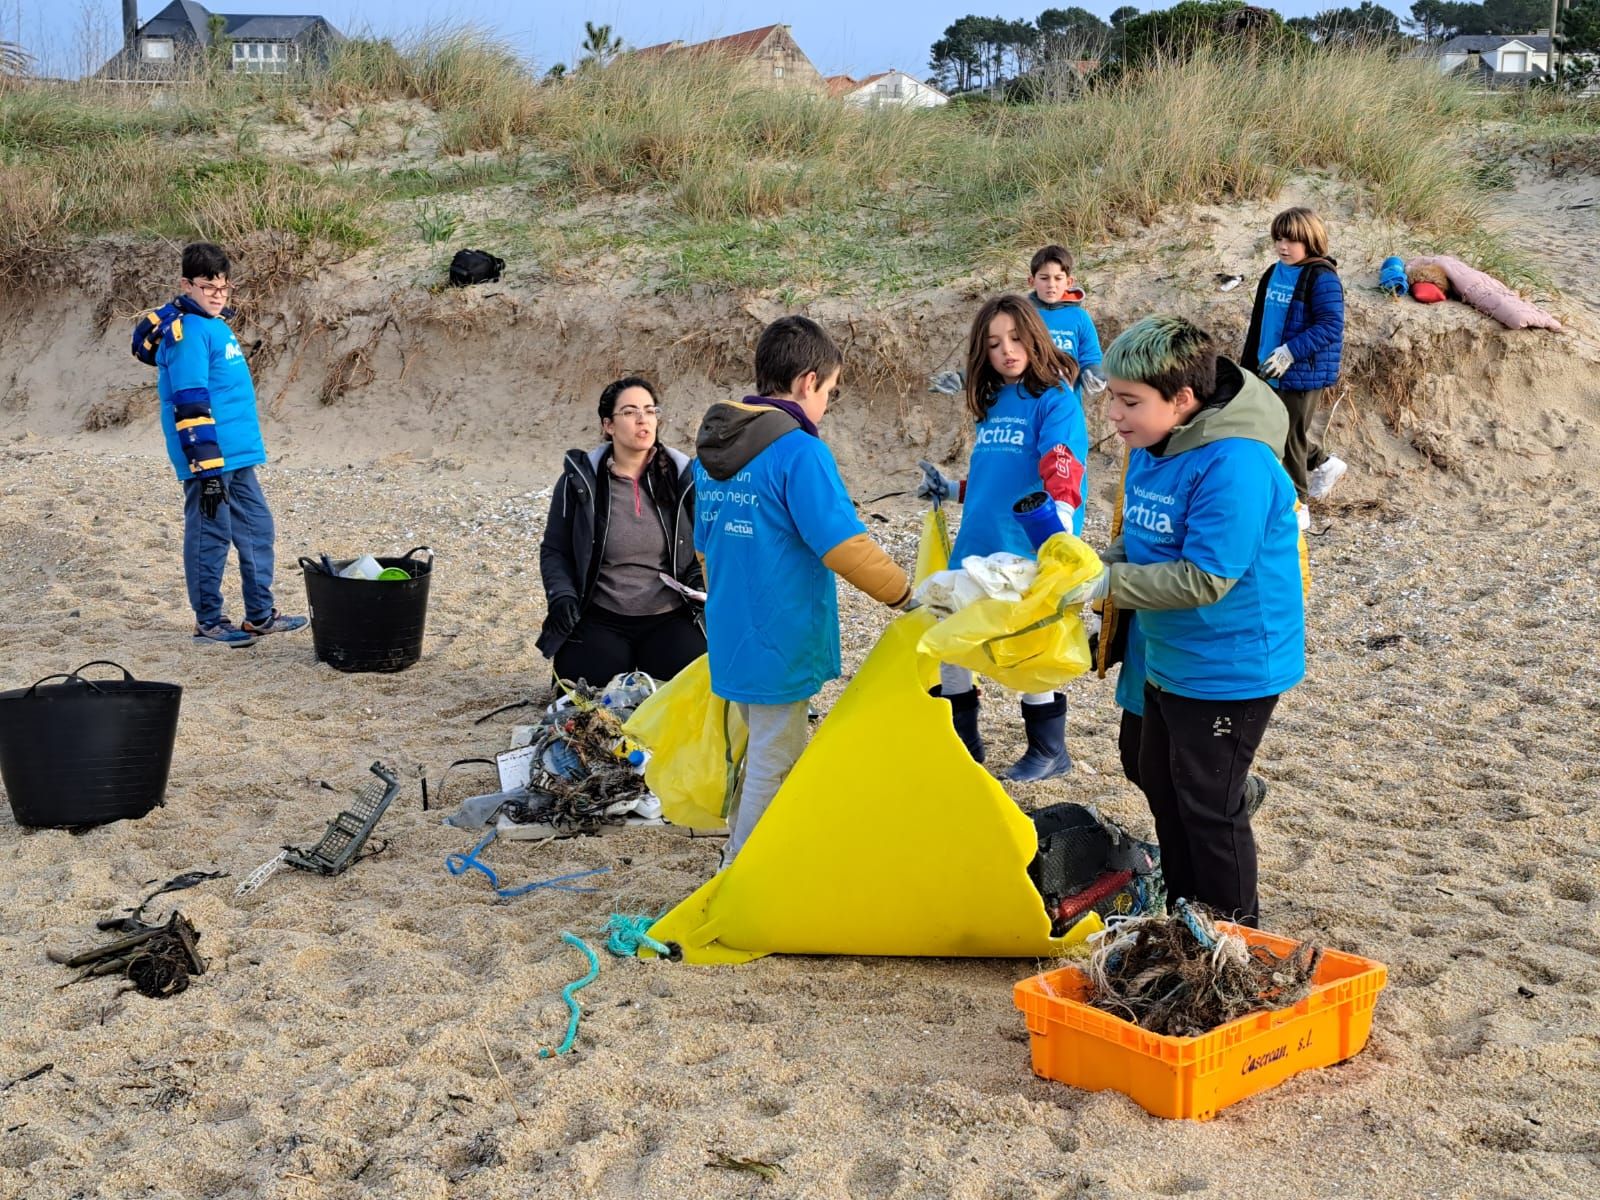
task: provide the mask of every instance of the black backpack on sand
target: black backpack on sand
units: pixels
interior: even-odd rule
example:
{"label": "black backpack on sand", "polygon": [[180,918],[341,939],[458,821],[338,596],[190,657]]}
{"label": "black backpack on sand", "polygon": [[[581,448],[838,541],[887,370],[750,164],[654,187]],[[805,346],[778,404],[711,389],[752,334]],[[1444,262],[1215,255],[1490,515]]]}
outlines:
{"label": "black backpack on sand", "polygon": [[452,260],[449,271],[450,286],[461,287],[499,280],[505,265],[504,260],[480,250],[467,249],[456,252]]}

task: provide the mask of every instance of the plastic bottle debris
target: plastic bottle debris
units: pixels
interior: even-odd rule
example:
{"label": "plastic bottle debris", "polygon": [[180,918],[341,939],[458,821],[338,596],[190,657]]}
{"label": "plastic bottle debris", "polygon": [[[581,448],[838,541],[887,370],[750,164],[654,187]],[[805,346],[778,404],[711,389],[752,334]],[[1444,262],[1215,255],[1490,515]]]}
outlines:
{"label": "plastic bottle debris", "polygon": [[361,556],[348,564],[338,572],[340,577],[352,579],[377,580],[384,570],[374,557],[369,554]]}

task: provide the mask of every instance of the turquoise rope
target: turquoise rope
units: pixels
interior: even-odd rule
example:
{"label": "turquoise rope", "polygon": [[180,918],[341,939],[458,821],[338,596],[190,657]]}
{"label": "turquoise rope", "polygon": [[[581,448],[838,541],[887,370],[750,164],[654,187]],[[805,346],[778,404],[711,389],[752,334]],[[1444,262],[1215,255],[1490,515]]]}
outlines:
{"label": "turquoise rope", "polygon": [[593,982],[598,976],[600,968],[598,957],[584,941],[569,932],[561,933],[562,940],[582,951],[590,964],[588,972],[581,978],[563,988],[562,995],[570,1011],[568,1026],[565,1038],[559,1047],[553,1052],[546,1048],[540,1048],[539,1055],[543,1058],[565,1054],[571,1049],[576,1038],[581,1011],[575,996],[577,991]]}
{"label": "turquoise rope", "polygon": [[609,952],[619,957],[636,957],[642,945],[662,957],[670,957],[671,951],[667,944],[651,937],[648,931],[658,918],[646,914],[635,916],[612,913],[604,931],[609,935],[606,946]]}

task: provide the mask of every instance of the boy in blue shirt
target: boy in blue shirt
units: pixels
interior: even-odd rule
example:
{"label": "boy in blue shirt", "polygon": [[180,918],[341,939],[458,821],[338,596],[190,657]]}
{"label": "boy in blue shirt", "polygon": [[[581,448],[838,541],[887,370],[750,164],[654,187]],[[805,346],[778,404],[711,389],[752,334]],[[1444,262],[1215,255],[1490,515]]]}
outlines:
{"label": "boy in blue shirt", "polygon": [[736,857],[805,747],[809,698],[841,672],[835,574],[897,611],[910,603],[911,589],[904,571],[868,536],[845,489],[833,456],[816,429],[837,387],[843,358],[832,338],[814,321],[791,315],[769,325],[758,341],[755,358],[757,396],[714,404],[704,417],[697,439],[695,549],[704,559],[707,592],[706,631],[713,694],[737,704],[750,729],[744,776],[722,865]]}
{"label": "boy in blue shirt", "polygon": [[1256,851],[1246,793],[1249,768],[1279,697],[1304,676],[1304,614],[1294,487],[1279,460],[1288,431],[1288,415],[1270,388],[1217,353],[1211,336],[1180,317],[1146,317],[1119,336],[1105,356],[1110,394],[1107,417],[1131,452],[1125,479],[1122,532],[1104,555],[1106,571],[1078,591],[1085,601],[1110,596],[1118,611],[1133,612],[1143,642],[1145,682],[1136,771],[1156,825],[1168,895],[1205,903],[1224,917],[1254,926],[1259,918]]}
{"label": "boy in blue shirt", "polygon": [[1105,390],[1105,376],[1101,369],[1102,351],[1094,322],[1082,306],[1086,292],[1077,283],[1073,274],[1074,260],[1069,250],[1053,243],[1041,249],[1031,258],[1029,281],[1031,300],[1057,348],[1077,362],[1082,372],[1084,392],[1093,396]]}
{"label": "boy in blue shirt", "polygon": [[[195,642],[245,647],[261,636],[303,628],[307,618],[280,614],[273,602],[274,523],[254,470],[266,460],[251,377],[243,353],[227,321],[230,263],[220,246],[198,242],[183,249],[181,291],[159,329],[159,345],[155,353],[162,422],[169,458],[183,487],[185,504],[183,558],[189,601],[195,615]],[[224,614],[220,587],[230,545],[237,549],[246,620],[237,627]]]}

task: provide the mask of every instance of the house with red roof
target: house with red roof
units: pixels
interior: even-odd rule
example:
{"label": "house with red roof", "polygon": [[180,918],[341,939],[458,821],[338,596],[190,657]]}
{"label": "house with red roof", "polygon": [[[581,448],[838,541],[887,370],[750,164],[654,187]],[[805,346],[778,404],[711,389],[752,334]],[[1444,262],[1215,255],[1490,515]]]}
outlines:
{"label": "house with red roof", "polygon": [[745,65],[753,81],[774,87],[795,88],[822,93],[826,91],[823,77],[795,41],[787,24],[773,24],[753,30],[692,44],[676,40],[638,49],[632,53],[641,58],[662,58],[681,55],[700,55],[726,58]]}
{"label": "house with red roof", "polygon": [[899,69],[891,69],[857,80],[847,75],[830,76],[825,80],[828,96],[862,107],[876,107],[886,105],[925,108],[937,107],[949,102],[949,96]]}

